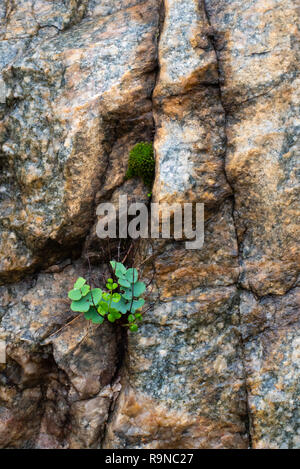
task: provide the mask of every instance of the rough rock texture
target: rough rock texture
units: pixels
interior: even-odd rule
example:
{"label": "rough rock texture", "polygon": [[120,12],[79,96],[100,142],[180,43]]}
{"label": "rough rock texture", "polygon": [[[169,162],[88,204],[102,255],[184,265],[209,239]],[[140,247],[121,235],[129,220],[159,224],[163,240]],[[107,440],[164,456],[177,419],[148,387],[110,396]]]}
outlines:
{"label": "rough rock texture", "polygon": [[296,175],[299,170],[299,130],[297,123],[299,108],[299,80],[296,73],[299,68],[299,56],[296,43],[298,17],[295,2],[274,0],[259,2],[255,1],[245,2],[242,6],[239,1],[228,2],[206,1],[208,15],[213,29],[217,31],[214,41],[220,69],[221,97],[227,118],[226,132],[227,136],[226,175],[234,191],[235,203],[235,217],[242,269],[241,285],[261,296],[269,294],[283,294],[295,284],[299,267],[299,252],[296,247],[299,236],[297,221],[297,201],[299,197],[299,180]]}
{"label": "rough rock texture", "polygon": [[[118,360],[121,338],[108,324],[99,329],[92,328],[83,318],[69,311],[69,302],[65,300],[66,292],[73,284],[79,274],[86,275],[86,267],[77,262],[73,265],[68,265],[59,272],[53,273],[42,273],[35,279],[27,280],[15,285],[1,288],[1,311],[3,315],[0,332],[1,338],[7,341],[7,365],[2,371],[0,380],[1,386],[0,435],[1,447],[28,447],[35,446],[39,448],[55,447],[86,448],[97,447],[101,441],[110,406],[118,389],[116,374],[119,365]],[[102,274],[94,269],[93,276]],[[72,320],[72,325],[64,326]]]}
{"label": "rough rock texture", "polygon": [[[93,218],[95,194],[101,186],[102,197],[124,179],[126,150],[140,139],[148,138],[152,131],[151,94],[154,86],[156,61],[156,34],[158,22],[158,12],[155,1],[141,2],[138,8],[130,7],[111,16],[93,15],[70,28],[70,21],[76,23],[83,8],[82,2],[71,2],[65,21],[63,11],[61,19],[61,33],[51,34],[34,36],[35,28],[26,33],[34,37],[26,46],[26,50],[5,67],[3,75],[5,85],[6,107],[1,130],[2,152],[1,160],[3,167],[1,186],[2,225],[0,247],[1,256],[0,279],[11,280],[17,279],[20,273],[32,270],[45,262],[45,252],[49,253],[48,264],[53,256],[63,255],[63,251],[82,241],[87,234]],[[48,0],[35,5],[41,16],[42,23],[52,20]],[[13,19],[13,14],[22,16],[32,2],[21,2],[20,11],[17,7],[8,16],[8,28]],[[37,15],[36,28],[40,24]]]}
{"label": "rough rock texture", "polygon": [[[0,285],[0,339],[6,342],[7,364],[0,364],[0,448],[300,448],[299,403],[299,237],[297,216],[299,212],[299,97],[297,25],[300,16],[292,0],[114,0],[0,0]],[[109,245],[96,237],[96,204],[111,200],[117,207],[119,194],[127,194],[130,201],[147,201],[146,189],[138,180],[124,182],[129,149],[137,142],[154,140],[157,167],[152,199],[157,202],[201,202],[205,204],[205,241],[202,250],[186,250],[183,241],[143,240],[135,260],[137,266],[142,262],[142,276],[152,282],[144,321],[139,333],[129,335],[110,325],[92,326],[70,311],[66,293],[78,275],[88,276],[87,254],[92,262],[91,281],[100,283],[109,251],[124,253],[129,246],[116,240]]]}

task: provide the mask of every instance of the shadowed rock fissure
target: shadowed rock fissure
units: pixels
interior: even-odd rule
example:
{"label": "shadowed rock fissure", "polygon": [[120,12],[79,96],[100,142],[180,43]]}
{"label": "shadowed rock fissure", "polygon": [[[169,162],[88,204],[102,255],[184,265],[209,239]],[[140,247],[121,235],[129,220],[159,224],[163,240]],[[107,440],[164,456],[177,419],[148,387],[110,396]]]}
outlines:
{"label": "shadowed rock fissure", "polygon": [[[216,39],[217,31],[212,30],[210,38],[211,44],[214,50],[217,63],[219,80],[218,82],[219,98],[224,113],[225,123],[224,127],[225,137],[224,162],[224,173],[226,180],[232,191],[231,201],[232,205],[232,218],[235,231],[235,236],[238,249],[238,257],[239,265],[241,265],[239,243],[235,219],[235,199],[234,188],[230,182],[226,170],[227,140],[228,142],[227,132],[228,111],[224,105],[222,97],[220,59],[216,44]],[[248,435],[249,448],[252,448],[251,425],[251,412],[250,414],[247,380],[247,376],[245,364],[245,346],[241,331],[239,332],[240,342],[244,380],[245,401],[246,407],[246,431]],[[206,0],[201,0],[203,4],[203,7],[208,24],[212,27],[210,16],[207,9]],[[238,309],[239,313],[240,327],[241,327],[240,298],[242,288],[238,281],[237,285],[239,293],[238,295],[239,301]]]}
{"label": "shadowed rock fissure", "polygon": [[[119,327],[114,334],[116,337],[117,346],[116,351],[116,362],[115,371],[110,383],[111,387],[118,383],[126,371],[126,364],[130,359],[127,348],[128,340],[128,332],[126,328]],[[155,121],[153,117],[153,102],[152,95],[158,79],[159,73],[158,48],[161,31],[164,19],[164,2],[161,1],[159,12],[159,24],[156,36],[157,60],[154,71],[155,71],[155,78],[153,88],[151,93],[152,111],[153,133],[153,140],[155,136]],[[104,429],[100,438],[99,447],[101,448],[107,436],[107,428],[113,417],[115,408],[119,394],[118,390],[110,400],[106,421],[104,423]],[[118,127],[119,122],[116,122],[113,131],[111,126],[112,122],[108,122],[108,128],[107,133],[108,137],[107,144],[112,148],[113,144],[122,134],[122,128]],[[107,148],[106,155],[106,167],[101,182],[105,181],[105,175],[109,172],[110,152]],[[123,181],[119,185],[115,185],[111,191],[107,193],[104,200],[110,200],[113,191],[117,190],[123,185]],[[93,207],[95,212],[98,203],[96,198],[95,198]],[[71,424],[69,414],[68,412],[69,429]],[[130,242],[128,242],[127,246],[129,249]],[[116,251],[112,252],[116,255]],[[130,119],[128,121],[130,125]],[[141,117],[139,116],[136,120]]]}
{"label": "shadowed rock fissure", "polygon": [[[115,374],[113,378],[112,383],[117,382],[126,374],[126,365],[130,359],[130,356],[128,356],[128,333],[125,327],[121,332],[122,341],[118,345],[118,349],[117,365]],[[164,17],[165,13],[164,8],[164,0],[160,0],[159,13],[159,22],[157,31],[156,36],[156,58],[155,75],[154,84],[151,93],[152,112],[153,130],[153,140],[155,139],[156,129],[156,125],[155,120],[153,116],[153,93],[159,77],[160,63],[159,65],[158,50],[160,37],[164,21]],[[108,426],[113,419],[116,406],[120,393],[120,391],[114,398],[111,402],[109,409],[108,416],[105,427],[105,430],[101,442],[100,446],[101,448],[108,436],[107,431]],[[152,216],[150,212],[149,217]]]}

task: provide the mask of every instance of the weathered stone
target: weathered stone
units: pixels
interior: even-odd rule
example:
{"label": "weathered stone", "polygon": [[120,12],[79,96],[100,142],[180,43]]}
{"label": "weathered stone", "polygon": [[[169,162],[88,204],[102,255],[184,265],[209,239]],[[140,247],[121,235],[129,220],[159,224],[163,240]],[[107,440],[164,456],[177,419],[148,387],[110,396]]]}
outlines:
{"label": "weathered stone", "polygon": [[[143,272],[150,280],[155,272],[151,296],[146,299],[153,307],[146,313],[138,334],[129,336],[128,352],[129,358],[127,384],[122,393],[105,441],[106,447],[131,448],[244,448],[248,445],[246,427],[246,400],[242,361],[242,351],[239,330],[239,296],[235,285],[238,275],[235,235],[228,202],[222,207],[222,211],[207,221],[205,249],[198,251],[186,251],[182,243],[164,245],[161,254],[154,243],[153,248],[156,253]],[[216,238],[227,233],[227,239],[217,246]]]}
{"label": "weathered stone", "polygon": [[[0,448],[299,448],[299,293],[298,204],[299,195],[297,118],[299,106],[297,31],[298,15],[297,4],[291,0],[202,0],[18,0],[0,2],[0,282],[6,284],[0,287],[0,340],[5,342],[5,363],[0,363]],[[124,181],[129,151],[138,141],[153,141],[157,163],[153,197],[154,202],[203,202],[205,206],[205,238],[202,250],[187,250],[183,240],[144,240],[135,246],[127,240],[102,241],[96,236],[97,204],[110,201],[118,208],[118,196],[126,194],[130,201],[148,201],[147,190],[139,180]],[[144,320],[137,334],[127,334],[109,323],[96,327],[70,311],[67,293],[78,276],[88,277],[88,256],[92,266],[89,281],[101,286],[109,270],[102,262],[127,255],[126,262],[141,266],[141,276],[148,284]]]}
{"label": "weathered stone", "polygon": [[[0,399],[1,406],[0,419],[0,442],[3,447],[33,446],[41,448],[87,447],[100,444],[109,410],[115,391],[112,385],[118,364],[118,350],[121,339],[120,335],[115,333],[112,325],[106,324],[100,327],[91,325],[80,316],[70,311],[70,303],[67,298],[67,293],[79,275],[88,277],[88,267],[78,261],[75,265],[67,265],[61,272],[40,274],[36,280],[26,280],[19,284],[2,287],[2,318],[0,332],[1,339],[6,341],[7,365],[3,366],[0,375],[3,393]],[[95,281],[96,269],[94,268],[91,281]],[[29,425],[30,419],[34,419],[33,425]],[[101,276],[99,268],[96,275]],[[71,417],[71,423],[67,423]]]}
{"label": "weathered stone", "polygon": [[39,430],[37,435],[35,435],[34,448],[53,448],[61,449],[69,446],[67,439],[69,432],[69,422],[70,404],[68,400],[68,392],[69,384],[64,373],[57,369],[55,369],[51,374],[47,376],[46,384],[43,399],[42,413]]}
{"label": "weathered stone", "polygon": [[223,0],[203,0],[209,21],[212,27],[212,33],[218,57],[222,91],[222,99],[227,109],[236,104],[242,104],[250,99],[264,94],[283,82],[291,80],[296,76],[297,68],[297,24],[299,17],[296,3],[291,0],[252,0],[245,2],[238,0],[229,1]]}
{"label": "weathered stone", "polygon": [[297,134],[294,121],[295,113],[295,104],[300,101],[297,97],[299,85],[295,81],[290,84],[283,84],[265,96],[244,105],[240,110],[236,110],[228,120],[228,156],[226,169],[235,191],[235,215],[243,268],[241,280],[243,286],[261,296],[268,294],[283,294],[295,284],[299,270],[299,249],[296,244],[299,237],[299,225],[297,225],[297,217],[299,193],[299,183],[297,179],[297,168],[299,168],[299,158],[297,154]]}
{"label": "weathered stone", "polygon": [[[158,8],[155,0],[118,12],[114,16],[90,18],[52,38],[34,40],[24,54],[13,61],[3,73],[7,98],[7,110],[2,133],[2,158],[5,171],[2,176],[1,233],[1,275],[3,279],[9,281],[45,262],[44,252],[58,251],[61,255],[62,250],[82,241],[92,224],[94,198],[101,185],[106,170],[110,163],[109,155],[111,150],[118,152],[118,138],[129,147],[153,128],[148,116],[151,109],[151,94],[154,86],[156,61],[156,35],[158,24]],[[126,170],[125,166],[118,179],[121,183]],[[72,17],[72,7],[68,12]]]}
{"label": "weathered stone", "polygon": [[104,426],[108,418],[112,395],[111,390],[107,397],[103,397],[101,394],[94,398],[82,401],[82,400],[76,402],[71,406],[70,413],[70,426],[69,447],[74,449],[83,448],[94,448],[98,447],[103,435]]}
{"label": "weathered stone", "polygon": [[155,116],[157,127],[155,141],[157,164],[155,184],[153,192],[156,202],[204,202],[208,207],[218,204],[232,192],[223,172],[225,147],[225,121],[224,112],[219,98],[218,81],[218,67],[215,52],[207,36],[209,28],[204,12],[198,1],[182,2],[167,0],[164,25],[159,44],[160,75],[154,92]]}
{"label": "weathered stone", "polygon": [[[141,180],[134,178],[127,181],[119,187],[114,190],[108,202],[113,205],[115,212],[109,218],[111,223],[113,223],[115,227],[115,238],[112,238],[108,241],[104,242],[97,233],[97,227],[99,222],[104,221],[105,217],[96,210],[97,218],[95,223],[85,241],[83,252],[84,257],[87,257],[91,263],[107,262],[110,258],[123,259],[124,255],[124,249],[128,250],[128,239],[121,240],[118,238],[119,228],[119,196],[127,196],[127,208],[129,208],[131,204],[138,203],[144,203],[145,205],[149,205],[149,190]],[[97,199],[100,203],[105,202],[101,197],[101,193],[97,193]],[[129,215],[128,220],[132,219],[133,217]]]}
{"label": "weathered stone", "polygon": [[105,324],[97,328],[86,321],[83,317],[79,317],[71,327],[65,327],[57,336],[51,339],[53,346],[53,356],[60,369],[64,370],[73,386],[73,388],[70,398],[75,399],[79,398],[84,399],[97,395],[103,387],[111,383],[116,370],[117,360],[117,342],[122,338],[113,333],[113,325]]}
{"label": "weathered stone", "polygon": [[[176,448],[180,447],[203,448],[247,447],[246,416],[246,402],[241,361],[241,345],[238,330],[238,295],[235,283],[238,277],[237,250],[236,237],[231,214],[231,202],[222,203],[231,193],[224,172],[225,119],[217,88],[218,74],[216,54],[208,38],[209,28],[203,8],[196,1],[182,2],[167,0],[166,4],[165,19],[159,45],[160,74],[154,93],[157,129],[155,139],[155,147],[158,164],[153,193],[156,202],[204,202],[208,209],[204,250],[187,251],[182,243],[165,243],[162,249],[154,243],[149,254],[153,255],[152,266],[144,271],[149,278],[154,275],[153,302],[157,294],[157,302],[147,314],[139,335],[129,338],[129,351],[128,386],[123,391],[105,442],[108,447]],[[211,209],[215,210],[213,216],[208,215]]]}
{"label": "weathered stone", "polygon": [[25,447],[32,447],[34,444],[34,440],[39,428],[41,413],[41,409],[42,395],[40,387],[30,388],[20,392],[10,387],[6,383],[0,387],[0,445],[2,448]]}
{"label": "weathered stone", "polygon": [[[104,447],[109,449],[116,448],[171,449],[178,448],[185,449],[194,448],[198,449],[209,448],[217,449],[226,448],[246,448],[246,443],[240,435],[240,425],[233,422],[221,422],[217,423],[208,417],[197,417],[165,407],[163,403],[151,400],[148,396],[142,395],[131,388],[122,394],[115,412],[113,423],[108,432],[108,444],[104,443]],[[112,428],[119,429],[116,433],[112,433]],[[126,433],[126,440],[122,438]]]}
{"label": "weathered stone", "polygon": [[244,352],[250,416],[252,443],[254,448],[286,449],[299,447],[299,378],[300,356],[299,319],[299,307],[300,303],[299,288],[295,288],[282,297],[270,296],[258,301],[252,293],[244,293],[241,298],[241,321],[245,347]]}
{"label": "weathered stone", "polygon": [[243,268],[242,285],[261,296],[271,293],[283,294],[293,286],[299,272],[299,252],[297,245],[299,230],[296,222],[297,204],[299,197],[299,180],[297,180],[299,137],[296,119],[299,109],[298,54],[296,38],[298,13],[295,2],[271,0],[259,2],[253,0],[248,3],[205,0],[209,20],[215,33],[215,46],[220,68],[222,101],[226,111],[227,121],[227,143],[226,174],[234,190],[235,204],[235,218]]}
{"label": "weathered stone", "polygon": [[114,14],[119,11],[122,10],[145,3],[145,0],[115,0],[112,2],[109,0],[89,0],[87,5],[86,16],[88,17],[102,16],[102,17]]}
{"label": "weathered stone", "polygon": [[[156,125],[155,147],[158,163],[154,191],[155,200],[171,202],[204,201],[207,211],[204,249],[199,252],[186,252],[180,244],[161,243],[146,250],[153,267],[153,293],[157,293],[157,302],[147,314],[139,336],[130,337],[127,387],[123,389],[104,444],[108,447],[155,448],[202,447],[206,448],[245,447],[252,442],[255,447],[295,447],[299,442],[294,437],[297,418],[291,416],[296,394],[295,384],[299,371],[292,369],[293,359],[291,331],[276,325],[273,347],[279,365],[262,361],[261,372],[251,381],[261,337],[251,316],[248,327],[256,331],[252,340],[243,336],[245,329],[243,313],[244,304],[236,287],[239,279],[242,286],[260,295],[271,293],[283,294],[294,285],[297,277],[296,238],[296,193],[297,188],[294,137],[284,150],[283,145],[287,135],[295,135],[296,129],[293,122],[296,82],[280,85],[281,81],[294,78],[295,55],[281,28],[283,16],[291,21],[293,5],[287,13],[280,9],[278,16],[273,12],[272,32],[267,31],[266,38],[271,48],[282,41],[288,48],[283,67],[277,68],[278,52],[267,55],[267,80],[262,74],[257,78],[262,63],[261,51],[252,50],[249,62],[255,65],[249,75],[246,53],[253,45],[253,32],[264,31],[258,25],[260,12],[272,7],[271,2],[252,2],[250,7],[238,2],[204,2],[200,8],[197,1],[181,2],[165,0],[165,21],[159,45],[160,75],[154,92]],[[264,400],[263,391],[271,385],[266,368],[270,366],[277,380],[281,381],[284,364],[291,370],[291,388],[281,396],[281,409],[266,408],[272,396]],[[231,192],[227,178],[233,189],[235,201],[234,211],[236,228],[233,224],[231,203],[220,204]],[[289,300],[282,299],[283,318],[290,314]],[[261,327],[268,327],[268,314],[262,308]],[[279,87],[265,96],[257,96],[270,87]],[[247,416],[248,411],[251,425],[249,435]],[[259,412],[260,405],[267,409],[264,413]],[[237,12],[246,19],[241,23]],[[286,27],[291,37],[294,30]],[[226,175],[223,169],[226,155]],[[259,397],[254,396],[259,385]],[[221,83],[219,91],[213,86]],[[238,250],[242,256],[237,263]],[[278,360],[283,353],[285,361]]]}
{"label": "weathered stone", "polygon": [[1,287],[1,307],[3,315],[1,325],[1,329],[8,340],[12,339],[13,342],[22,341],[32,343],[39,343],[56,330],[75,317],[76,313],[70,311],[69,303],[66,294],[80,274],[86,275],[88,272],[88,267],[78,264],[67,266],[61,273],[47,274],[48,273],[41,274],[36,278],[30,278],[19,283],[6,287]]}
{"label": "weathered stone", "polygon": [[5,1],[1,2],[0,11],[0,38],[5,40],[22,38],[33,36],[37,34],[41,28],[52,27],[61,31],[77,23],[83,18],[88,2],[88,0],[55,0],[50,2],[46,0],[14,0],[12,1]]}

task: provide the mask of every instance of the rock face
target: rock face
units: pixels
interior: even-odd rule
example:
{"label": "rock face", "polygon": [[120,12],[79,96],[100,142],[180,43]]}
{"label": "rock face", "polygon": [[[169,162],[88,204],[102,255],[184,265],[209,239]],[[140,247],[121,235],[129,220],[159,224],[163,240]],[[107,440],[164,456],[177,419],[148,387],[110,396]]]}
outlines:
{"label": "rock face", "polygon": [[[84,21],[77,23],[84,9],[81,2],[71,2],[67,12],[63,2],[57,2],[62,9],[61,26],[52,23],[51,15],[56,16],[56,12],[49,7],[49,2],[22,2],[8,16],[8,28],[14,17],[26,13],[30,3],[35,3],[35,10],[39,12],[35,20],[29,15],[36,28],[21,30],[31,38],[3,72],[6,102],[1,132],[3,169],[1,187],[3,213],[1,239],[1,258],[0,277],[4,280],[15,280],[25,271],[29,272],[44,263],[45,252],[49,253],[48,262],[62,255],[66,249],[81,242],[88,233],[94,214],[95,193],[101,188],[102,196],[122,181],[126,167],[122,162],[126,145],[130,148],[137,141],[148,137],[152,130],[151,95],[155,80],[156,54],[156,34],[158,22],[158,12],[155,2],[134,2],[142,4],[107,16],[91,12]],[[105,177],[108,169],[111,176]]]}
{"label": "rock face", "polygon": [[[7,341],[7,364],[1,375],[1,384],[0,439],[2,447],[19,447],[92,448],[100,445],[109,410],[119,386],[115,377],[118,367],[118,357],[121,352],[121,337],[108,325],[99,329],[91,329],[87,321],[70,312],[68,303],[65,299],[66,290],[72,286],[78,275],[85,275],[86,269],[78,262],[73,265],[68,265],[59,272],[53,273],[40,273],[37,279],[27,280],[9,287],[1,287],[2,309],[1,337]],[[93,275],[101,275],[95,268]]]}
{"label": "rock face", "polygon": [[[299,95],[296,4],[288,0],[241,1],[209,0],[86,0],[80,1],[17,0],[0,2],[0,170],[0,339],[6,343],[7,364],[0,364],[0,448],[300,448],[299,417],[299,379],[300,357],[299,320],[299,239],[297,218],[299,199],[299,142],[297,122]],[[157,165],[152,200],[162,203],[200,202],[205,204],[205,239],[203,249],[188,250],[181,240],[144,240],[134,261],[152,287],[147,299],[148,309],[139,333],[128,335],[112,325],[92,326],[70,311],[66,295],[77,276],[90,274],[96,284],[104,273],[107,244],[96,237],[96,205],[104,200],[116,203],[123,193],[131,200],[145,201],[147,189],[138,181],[124,181],[129,151],[136,142],[153,140]],[[86,261],[87,254],[93,263],[90,273]]]}

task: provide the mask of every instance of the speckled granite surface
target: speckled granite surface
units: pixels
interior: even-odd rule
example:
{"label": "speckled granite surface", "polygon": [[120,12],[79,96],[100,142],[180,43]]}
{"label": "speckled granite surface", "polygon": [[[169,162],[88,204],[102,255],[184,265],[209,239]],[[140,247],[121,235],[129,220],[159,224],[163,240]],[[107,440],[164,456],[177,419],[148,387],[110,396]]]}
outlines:
{"label": "speckled granite surface", "polygon": [[[293,0],[114,0],[1,0],[0,11],[0,339],[6,342],[6,364],[0,364],[0,448],[300,448],[299,401],[299,295],[297,282],[299,271],[299,133],[298,32],[299,14]],[[139,334],[127,336],[112,326],[91,327],[69,310],[66,293],[77,276],[88,274],[84,256],[89,252],[100,264],[93,267],[94,275],[102,275],[101,244],[95,235],[96,205],[124,194],[136,200],[146,200],[146,188],[136,181],[124,183],[129,149],[137,142],[153,139],[157,164],[152,199],[157,202],[203,202],[205,206],[205,239],[203,249],[189,252],[181,241],[143,241],[137,262],[143,262],[142,276],[153,283],[146,303],[150,306]]]}

